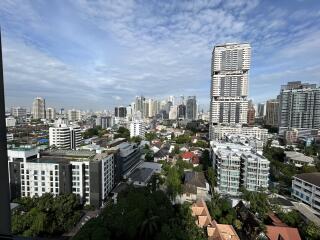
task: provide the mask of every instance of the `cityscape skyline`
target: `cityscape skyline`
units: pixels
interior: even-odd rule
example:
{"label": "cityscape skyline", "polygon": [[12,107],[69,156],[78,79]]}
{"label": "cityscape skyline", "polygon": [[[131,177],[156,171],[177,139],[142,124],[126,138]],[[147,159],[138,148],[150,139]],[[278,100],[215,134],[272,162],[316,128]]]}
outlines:
{"label": "cityscape skyline", "polygon": [[[208,109],[209,105],[208,100],[210,92],[210,59],[214,45],[230,42],[249,42],[252,47],[252,61],[249,79],[249,99],[253,99],[255,103],[263,102],[278,95],[280,86],[294,80],[319,84],[319,64],[317,42],[320,31],[316,27],[319,23],[318,3],[314,1],[303,2],[291,0],[289,4],[275,2],[239,1],[235,3],[215,1],[205,2],[171,2],[157,6],[156,2],[143,3],[134,1],[126,3],[88,2],[67,2],[62,5],[56,3],[36,4],[29,2],[22,4],[17,1],[0,1],[0,19],[2,23],[5,85],[7,109],[11,106],[31,106],[33,100],[37,95],[45,98],[50,107],[78,108],[95,110],[130,104],[135,95],[151,96],[157,98],[173,95],[197,96],[200,108]],[[297,57],[301,55],[309,56],[302,63]],[[297,73],[303,71],[303,79],[297,77]],[[268,14],[261,11],[268,8]]]}

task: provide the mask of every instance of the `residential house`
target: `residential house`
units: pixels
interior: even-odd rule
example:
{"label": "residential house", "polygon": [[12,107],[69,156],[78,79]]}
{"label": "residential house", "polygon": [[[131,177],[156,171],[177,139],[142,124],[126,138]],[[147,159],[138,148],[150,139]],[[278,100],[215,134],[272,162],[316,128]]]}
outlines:
{"label": "residential house", "polygon": [[181,202],[185,202],[185,201],[189,202],[193,202],[200,199],[204,199],[206,200],[210,198],[209,193],[209,185],[206,180],[204,175],[203,172],[186,171],[184,174],[183,192],[181,196],[177,199]]}
{"label": "residential house", "polygon": [[223,224],[219,224],[214,220],[211,217],[205,202],[202,198],[196,202],[197,203],[192,204],[191,208],[192,216],[196,217],[196,225],[201,228],[207,228],[207,230],[208,240],[240,240],[240,239],[237,234],[232,225]]}
{"label": "residential house", "polygon": [[185,152],[181,154],[182,160],[185,161],[186,161],[193,164],[193,166],[198,166],[200,161],[198,156],[192,152]]}

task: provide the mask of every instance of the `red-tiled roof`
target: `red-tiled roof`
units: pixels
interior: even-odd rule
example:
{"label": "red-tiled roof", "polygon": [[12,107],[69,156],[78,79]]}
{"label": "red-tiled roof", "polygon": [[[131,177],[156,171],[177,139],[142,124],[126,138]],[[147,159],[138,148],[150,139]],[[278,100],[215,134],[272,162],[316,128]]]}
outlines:
{"label": "red-tiled roof", "polygon": [[183,159],[190,159],[195,156],[195,154],[191,152],[185,152],[181,155]]}
{"label": "red-tiled roof", "polygon": [[[296,228],[289,227],[271,226],[266,226],[267,230],[267,237],[271,240],[276,240],[280,239],[287,240],[301,240],[298,229]],[[278,237],[281,236],[281,238]]]}

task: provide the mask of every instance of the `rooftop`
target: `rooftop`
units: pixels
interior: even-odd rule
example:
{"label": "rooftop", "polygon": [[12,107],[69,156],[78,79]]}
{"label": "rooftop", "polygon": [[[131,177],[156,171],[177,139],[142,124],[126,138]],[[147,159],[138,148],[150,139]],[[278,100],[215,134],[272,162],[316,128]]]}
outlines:
{"label": "rooftop", "polygon": [[287,240],[301,240],[301,238],[299,232],[297,228],[288,227],[272,226],[266,226],[267,230],[267,235],[270,240],[276,240],[280,239]]}
{"label": "rooftop", "polygon": [[136,182],[147,183],[150,178],[152,175],[154,171],[153,169],[149,168],[137,168],[130,174],[129,179],[134,182]]}
{"label": "rooftop", "polygon": [[305,181],[314,185],[318,187],[320,187],[320,172],[315,172],[313,173],[304,173],[295,175],[295,177]]}

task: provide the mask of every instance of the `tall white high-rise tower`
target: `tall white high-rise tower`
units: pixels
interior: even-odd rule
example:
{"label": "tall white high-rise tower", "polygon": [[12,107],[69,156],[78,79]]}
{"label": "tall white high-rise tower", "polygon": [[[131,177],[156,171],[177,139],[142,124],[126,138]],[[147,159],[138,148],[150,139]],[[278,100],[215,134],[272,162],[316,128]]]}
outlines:
{"label": "tall white high-rise tower", "polygon": [[214,47],[212,55],[211,86],[210,117],[210,128],[214,124],[224,123],[245,124],[247,123],[247,116],[248,102],[247,98],[248,94],[248,77],[250,68],[251,56],[251,49],[250,44],[246,43],[241,44],[231,43],[227,43],[223,45],[218,45]]}

